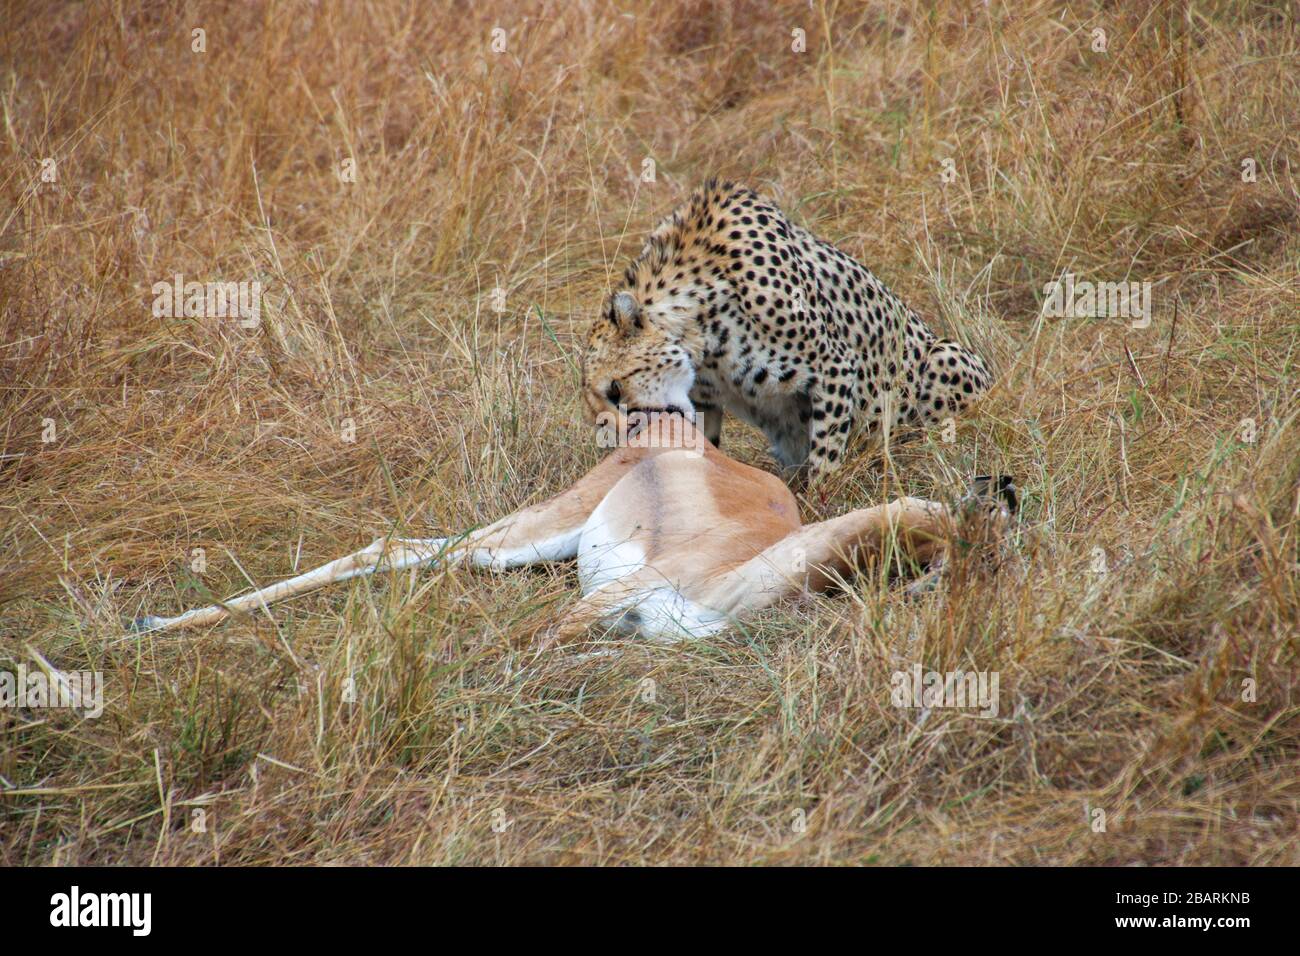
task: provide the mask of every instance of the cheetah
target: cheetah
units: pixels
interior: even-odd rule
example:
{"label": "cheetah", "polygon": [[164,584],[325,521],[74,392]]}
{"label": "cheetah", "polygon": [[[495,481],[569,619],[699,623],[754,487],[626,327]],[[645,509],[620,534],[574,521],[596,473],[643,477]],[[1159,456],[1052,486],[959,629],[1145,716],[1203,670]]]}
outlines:
{"label": "cheetah", "polygon": [[591,419],[637,411],[678,411],[699,422],[705,437],[720,446],[723,411],[760,428],[771,444],[771,454],[788,474],[822,475],[842,465],[851,434],[932,423],[962,412],[991,385],[990,370],[978,355],[956,342],[941,339],[870,271],[841,250],[790,221],[777,206],[743,185],[710,179],[656,227],[591,326],[582,363],[583,393]]}

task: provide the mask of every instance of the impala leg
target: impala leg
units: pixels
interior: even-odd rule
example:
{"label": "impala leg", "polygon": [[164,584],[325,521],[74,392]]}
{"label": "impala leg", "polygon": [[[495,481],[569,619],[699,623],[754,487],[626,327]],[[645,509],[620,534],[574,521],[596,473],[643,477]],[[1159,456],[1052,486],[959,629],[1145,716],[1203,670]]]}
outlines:
{"label": "impala leg", "polygon": [[782,599],[825,589],[839,576],[848,577],[855,567],[883,554],[891,533],[903,554],[925,566],[945,554],[953,520],[945,505],[919,498],[900,498],[886,505],[856,510],[840,517],[804,526],[734,569],[711,577],[698,590],[690,589],[687,595],[704,606],[730,616],[764,608]]}
{"label": "impala leg", "polygon": [[499,571],[535,563],[576,558],[578,538],[590,515],[614,486],[648,451],[643,448],[622,448],[613,452],[567,490],[539,504],[522,509],[466,536],[454,549],[458,556],[469,560],[476,566]]}
{"label": "impala leg", "polygon": [[576,555],[577,541],[590,514],[619,479],[645,455],[645,449],[628,448],[615,451],[569,489],[540,504],[525,508],[481,529],[456,537],[421,539],[377,538],[370,546],[289,579],[209,607],[196,609],[171,618],[152,616],[138,618],[132,626],[138,632],[217,623],[235,613],[265,609],[271,604],[331,584],[380,571],[393,571],[446,562],[457,564],[466,559],[476,566],[498,571],[539,562],[570,559]]}
{"label": "impala leg", "polygon": [[634,635],[656,643],[673,644],[687,639],[707,637],[725,628],[727,621],[725,616],[695,606],[678,591],[663,586],[662,579],[652,584],[634,577],[630,580],[621,580],[586,595],[570,606],[548,633],[538,649],[543,650],[555,644],[566,643],[584,635],[594,626],[613,627],[625,635]]}
{"label": "impala leg", "polygon": [[148,616],[135,619],[132,626],[136,631],[151,631],[216,623],[236,613],[266,609],[269,605],[316,589],[320,587],[383,570],[397,570],[433,563],[446,554],[449,538],[417,539],[400,539],[378,538],[367,547],[286,580],[212,606],[192,610],[173,617]]}
{"label": "impala leg", "polygon": [[613,623],[627,603],[629,593],[616,583],[611,586],[597,590],[582,597],[566,608],[562,615],[546,633],[537,646],[537,651],[542,651],[554,645],[568,643],[584,634],[595,625],[606,623]]}

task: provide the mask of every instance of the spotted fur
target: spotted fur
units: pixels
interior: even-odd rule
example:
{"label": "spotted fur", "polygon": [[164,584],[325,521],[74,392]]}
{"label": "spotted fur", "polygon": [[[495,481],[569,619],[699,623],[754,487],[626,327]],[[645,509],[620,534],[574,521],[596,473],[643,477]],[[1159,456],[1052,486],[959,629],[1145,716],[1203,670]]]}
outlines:
{"label": "spotted fur", "polygon": [[842,464],[852,432],[875,433],[887,420],[895,427],[936,422],[965,410],[990,384],[989,369],[978,355],[956,342],[940,339],[884,283],[849,255],[790,221],[779,208],[749,189],[733,183],[709,181],[657,227],[592,326],[583,362],[584,397],[594,417],[615,409],[678,409],[697,416],[709,440],[719,443],[723,410],[762,429],[771,443],[773,456],[787,469],[805,465],[814,473],[832,470]]}

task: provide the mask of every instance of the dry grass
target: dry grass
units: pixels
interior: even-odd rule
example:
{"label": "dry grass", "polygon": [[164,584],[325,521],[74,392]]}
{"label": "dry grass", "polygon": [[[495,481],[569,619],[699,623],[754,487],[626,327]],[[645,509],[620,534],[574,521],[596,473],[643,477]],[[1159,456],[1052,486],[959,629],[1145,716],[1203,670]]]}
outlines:
{"label": "dry grass", "polygon": [[[40,653],[61,669],[105,672],[106,713],[94,722],[59,711],[0,711],[0,860],[12,863],[1300,863],[1297,666],[1300,30],[1289,3],[787,3],[369,2],[0,4],[0,307],[3,311],[0,590],[0,670]],[[568,572],[435,573],[352,583],[250,619],[191,634],[127,637],[118,622],[143,611],[169,613],[322,562],[397,526],[416,534],[468,528],[562,488],[598,458],[577,411],[575,353],[587,320],[648,227],[708,174],[740,178],[777,197],[794,217],[858,255],[935,323],[973,342],[998,365],[1002,383],[948,444],[931,439],[859,456],[805,511],[816,518],[904,490],[949,496],[976,470],[1015,474],[1026,497],[1018,574],[913,600],[886,582],[767,614],[742,631],[679,648],[625,646],[620,657],[531,656],[528,641],[575,591]],[[908,662],[999,671],[1003,709],[997,719],[890,707],[889,676]],[[1153,325],[1041,317],[1043,285],[1063,273],[1155,282]],[[151,285],[179,273],[192,280],[260,280],[266,292],[261,324],[153,317]],[[726,447],[742,460],[766,462],[758,436],[730,421]],[[207,30],[207,53],[191,53],[191,28]],[[645,156],[657,160],[657,182],[638,181]],[[40,182],[42,159],[56,159],[57,183]],[[188,570],[193,548],[206,549],[206,573]],[[208,832],[191,832],[194,808],[207,808]],[[791,52],[792,28],[807,30],[807,52]],[[495,26],[508,31],[506,52],[490,51]],[[1106,29],[1108,51],[1091,51],[1093,28]]]}

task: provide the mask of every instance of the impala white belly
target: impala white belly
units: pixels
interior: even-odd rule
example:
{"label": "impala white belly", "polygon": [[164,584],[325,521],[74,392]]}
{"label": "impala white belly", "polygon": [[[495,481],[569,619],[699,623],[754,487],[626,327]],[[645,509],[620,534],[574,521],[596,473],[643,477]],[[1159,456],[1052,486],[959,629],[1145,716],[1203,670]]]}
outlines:
{"label": "impala white belly", "polygon": [[612,502],[616,497],[612,492],[593,512],[580,533],[577,557],[579,584],[584,597],[633,574],[643,578],[636,589],[627,593],[608,617],[617,619],[621,629],[657,641],[670,641],[710,635],[726,627],[728,620],[726,616],[686,598],[663,572],[647,565],[646,533],[634,521],[630,525],[619,521],[619,510]]}
{"label": "impala white belly", "polygon": [[625,576],[645,569],[646,551],[636,537],[636,528],[615,527],[610,519],[617,510],[611,503],[614,496],[610,493],[593,511],[580,533],[577,552],[577,566],[580,588],[584,596]]}

